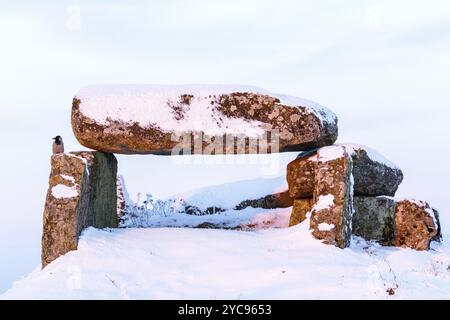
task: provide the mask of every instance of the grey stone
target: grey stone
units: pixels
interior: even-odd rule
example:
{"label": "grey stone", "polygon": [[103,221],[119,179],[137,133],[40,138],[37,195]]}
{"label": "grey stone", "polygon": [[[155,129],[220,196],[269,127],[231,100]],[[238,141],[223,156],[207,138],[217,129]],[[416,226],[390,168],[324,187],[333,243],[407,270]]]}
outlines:
{"label": "grey stone", "polygon": [[368,156],[367,151],[362,148],[360,149],[355,149],[352,155],[353,164],[354,192],[355,196],[379,196],[383,195],[388,196],[394,196],[403,179],[403,173],[399,168],[395,168],[386,164],[374,161]]}
{"label": "grey stone", "polygon": [[395,240],[395,201],[389,197],[379,196],[381,197],[354,197],[354,211],[352,219],[352,233],[367,240],[374,240],[384,245],[393,245]]}

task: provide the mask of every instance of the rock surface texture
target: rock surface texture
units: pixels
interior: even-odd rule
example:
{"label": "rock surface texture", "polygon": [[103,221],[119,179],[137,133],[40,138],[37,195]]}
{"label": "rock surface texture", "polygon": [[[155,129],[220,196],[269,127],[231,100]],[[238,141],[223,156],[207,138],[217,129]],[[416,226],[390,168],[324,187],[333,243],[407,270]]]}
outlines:
{"label": "rock surface texture", "polygon": [[118,227],[117,210],[116,177],[117,171],[117,161],[113,155],[100,152],[77,152],[75,153],[53,155],[51,159],[51,171],[43,218],[42,254],[41,258],[43,267],[62,255],[77,248],[78,238],[84,228],[91,226],[100,228],[111,227]]}
{"label": "rock surface texture", "polygon": [[298,224],[304,221],[307,217],[307,213],[311,211],[313,203],[313,199],[311,198],[306,198],[304,199],[294,199],[293,204],[292,213],[290,217],[289,226],[293,226]]}
{"label": "rock surface texture", "polygon": [[294,201],[289,195],[288,191],[272,194],[271,194],[261,198],[252,200],[245,200],[238,204],[235,208],[235,210],[241,210],[248,207],[268,209],[283,208],[287,208],[293,205]]}
{"label": "rock surface texture", "polygon": [[395,210],[396,204],[394,199],[390,197],[382,197],[354,197],[354,213],[352,219],[352,224],[353,234],[354,234],[368,240],[374,240],[384,245],[394,245],[395,235]]}
{"label": "rock surface texture", "polygon": [[75,135],[79,142],[86,147],[105,152],[125,154],[176,154],[269,153],[298,150],[304,150],[333,144],[337,138],[337,117],[329,110],[312,102],[293,97],[275,95],[262,89],[252,87],[230,86],[193,86],[109,85],[87,87],[82,89],[73,100],[72,111],[72,127]]}

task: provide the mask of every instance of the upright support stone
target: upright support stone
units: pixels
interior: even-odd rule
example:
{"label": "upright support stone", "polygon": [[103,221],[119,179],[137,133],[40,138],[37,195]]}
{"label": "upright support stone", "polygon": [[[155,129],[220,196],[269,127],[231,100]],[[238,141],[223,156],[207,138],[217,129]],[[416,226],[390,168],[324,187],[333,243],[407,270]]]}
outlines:
{"label": "upright support stone", "polygon": [[314,205],[311,212],[310,228],[314,237],[321,240],[327,244],[332,244],[341,248],[349,246],[351,235],[351,223],[353,208],[352,160],[350,155],[346,152],[344,147],[340,146],[331,146],[319,149],[317,170],[315,176]]}
{"label": "upright support stone", "polygon": [[43,220],[42,253],[42,268],[60,256],[72,250],[76,250],[79,236],[84,229],[90,226],[101,228],[118,226],[117,210],[116,178],[117,172],[117,161],[114,155],[100,152],[79,152],[77,153],[53,155],[51,159],[51,171],[49,181],[49,187],[46,199]]}

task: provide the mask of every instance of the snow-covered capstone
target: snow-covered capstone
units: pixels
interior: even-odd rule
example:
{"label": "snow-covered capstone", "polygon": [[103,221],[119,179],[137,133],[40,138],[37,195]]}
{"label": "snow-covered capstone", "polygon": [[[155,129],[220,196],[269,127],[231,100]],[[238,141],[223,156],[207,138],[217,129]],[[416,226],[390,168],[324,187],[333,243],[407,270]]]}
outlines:
{"label": "snow-covered capstone", "polygon": [[51,171],[49,181],[49,187],[46,199],[43,220],[42,251],[42,268],[66,252],[77,249],[78,237],[86,227],[93,226],[101,228],[108,227],[117,227],[118,223],[116,201],[117,203],[116,184],[117,160],[113,155],[100,152],[76,152],[74,153],[53,155],[51,159]]}
{"label": "snow-covered capstone", "polygon": [[72,126],[75,136],[82,145],[99,151],[124,154],[174,154],[271,153],[295,150],[303,150],[330,145],[336,141],[338,133],[337,118],[330,110],[315,103],[298,98],[273,94],[265,90],[254,87],[225,85],[217,86],[189,85],[180,86],[158,85],[106,85],[85,87],[78,92],[73,100],[72,113]]}

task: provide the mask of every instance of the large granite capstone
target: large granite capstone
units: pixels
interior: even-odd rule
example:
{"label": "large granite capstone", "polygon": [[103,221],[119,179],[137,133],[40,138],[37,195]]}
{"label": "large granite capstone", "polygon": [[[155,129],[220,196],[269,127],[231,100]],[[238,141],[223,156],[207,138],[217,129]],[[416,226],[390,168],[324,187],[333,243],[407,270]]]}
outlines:
{"label": "large granite capstone", "polygon": [[85,87],[73,98],[72,113],[72,126],[74,134],[80,143],[86,147],[104,152],[124,154],[216,154],[271,153],[309,149],[333,144],[338,137],[337,117],[328,109],[312,102],[295,97],[276,95],[259,88],[236,86],[165,86],[143,85],[107,85]]}

